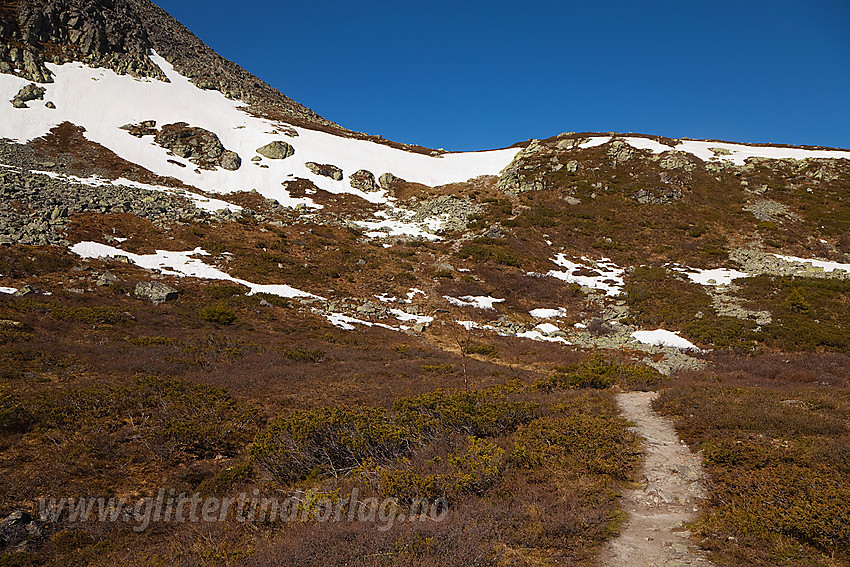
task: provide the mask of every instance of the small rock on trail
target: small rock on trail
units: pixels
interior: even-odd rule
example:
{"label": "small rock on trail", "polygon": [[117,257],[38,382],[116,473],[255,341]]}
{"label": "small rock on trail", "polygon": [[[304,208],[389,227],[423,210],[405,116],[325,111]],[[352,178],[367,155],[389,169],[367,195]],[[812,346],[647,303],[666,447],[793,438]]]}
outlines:
{"label": "small rock on trail", "polygon": [[624,491],[623,508],[630,516],[620,535],[608,544],[600,557],[600,564],[607,567],[656,566],[660,567],[687,566],[711,567],[712,565],[694,545],[684,524],[695,519],[701,502],[706,496],[703,484],[704,475],[700,460],[678,437],[670,420],[652,412],[651,403],[658,393],[646,392],[618,394],[617,401],[625,418],[635,424],[634,429],[643,439],[645,458],[643,472],[645,487]]}

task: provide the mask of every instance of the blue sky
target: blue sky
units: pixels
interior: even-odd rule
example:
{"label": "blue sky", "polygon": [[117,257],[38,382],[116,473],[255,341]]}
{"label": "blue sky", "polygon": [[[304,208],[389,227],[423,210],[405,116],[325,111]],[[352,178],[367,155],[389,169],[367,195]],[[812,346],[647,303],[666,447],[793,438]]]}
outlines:
{"label": "blue sky", "polygon": [[290,1],[155,0],[209,45],[302,104],[345,127],[401,141],[454,150],[500,148],[528,138],[544,138],[565,131],[614,131],[739,141],[821,145],[850,148],[850,4],[847,0],[765,1],[692,0],[517,2],[488,2]]}

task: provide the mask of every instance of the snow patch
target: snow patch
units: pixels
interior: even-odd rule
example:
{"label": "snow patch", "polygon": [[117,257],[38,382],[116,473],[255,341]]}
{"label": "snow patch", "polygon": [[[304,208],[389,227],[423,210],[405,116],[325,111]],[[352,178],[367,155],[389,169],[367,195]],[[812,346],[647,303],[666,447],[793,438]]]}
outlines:
{"label": "snow patch", "polygon": [[806,259],[792,256],[773,254],[777,258],[790,262],[805,263],[812,265],[812,266],[822,268],[826,272],[831,272],[835,270],[838,270],[850,272],[850,264],[813,259]]}
{"label": "snow patch", "polygon": [[[300,136],[286,140],[296,149],[294,156],[281,160],[262,159],[263,168],[250,161],[259,147],[284,137],[276,131],[289,125],[255,117],[243,111],[246,103],[228,99],[218,91],[199,89],[163,58],[154,52],[150,59],[161,68],[170,82],[119,75],[108,69],[92,68],[80,63],[46,64],[54,75],[54,82],[45,85],[45,99],[55,103],[56,109],[47,109],[42,101],[32,101],[27,109],[16,109],[7,103],[0,105],[0,137],[26,143],[65,121],[84,127],[86,138],[108,148],[124,159],[142,166],[158,175],[174,177],[189,185],[213,193],[256,190],[265,197],[275,199],[285,206],[316,206],[310,198],[293,198],[280,182],[297,177],[309,179],[318,187],[335,194],[351,193],[373,203],[387,203],[390,199],[385,189],[367,194],[351,187],[348,176],[361,168],[370,171],[377,177],[387,171],[408,181],[434,186],[463,181],[483,175],[496,175],[513,160],[519,148],[483,152],[451,153],[437,157],[405,151],[369,141],[352,139],[298,127],[293,128]],[[222,170],[203,171],[170,163],[167,150],[154,144],[149,137],[137,138],[120,129],[122,125],[141,122],[154,119],[158,125],[182,122],[214,132],[226,148],[237,152],[244,162],[237,171]],[[0,74],[0,100],[9,100],[30,81],[13,75]],[[308,161],[333,164],[343,169],[344,177],[338,181],[312,173],[305,165]]]}
{"label": "snow patch", "polygon": [[[587,264],[580,264],[570,260],[563,254],[559,254],[551,261],[557,265],[568,269],[565,271],[550,271],[544,275],[557,278],[570,283],[576,283],[580,285],[603,291],[609,296],[615,296],[621,293],[624,285],[623,275],[624,270],[618,267],[608,258],[604,258],[594,261],[586,257],[581,258]],[[596,272],[600,275],[576,275],[576,273],[583,270],[591,270]],[[527,275],[537,275],[531,273]]]}
{"label": "snow patch", "polygon": [[538,308],[540,309],[535,309],[529,312],[531,316],[539,319],[543,319],[562,318],[567,316],[567,311],[563,308],[552,309],[546,308]]}
{"label": "snow patch", "polygon": [[550,323],[541,323],[534,328],[545,334],[549,335],[560,330],[560,328]]}
{"label": "snow patch", "polygon": [[690,280],[696,283],[706,286],[721,286],[730,285],[733,280],[737,279],[750,277],[751,274],[736,270],[723,268],[711,269],[698,269],[681,266],[672,266],[671,270],[684,274]]}
{"label": "snow patch", "polygon": [[637,331],[632,333],[631,336],[641,343],[657,346],[664,346],[687,350],[701,351],[698,347],[686,339],[673,332],[661,329],[650,331]]}
{"label": "snow patch", "polygon": [[201,279],[231,281],[245,286],[250,289],[249,295],[257,293],[266,293],[286,298],[311,297],[319,299],[323,298],[283,284],[257,284],[233,277],[215,267],[202,262],[197,256],[209,256],[209,253],[200,248],[183,252],[175,252],[159,250],[154,254],[142,255],[126,252],[118,248],[94,242],[82,242],[71,246],[70,251],[84,258],[94,258],[123,256],[129,259],[133,264],[149,270],[158,270],[163,274],[181,277],[193,277]]}
{"label": "snow patch", "polygon": [[463,296],[459,298],[455,298],[450,296],[443,296],[450,304],[462,307],[473,307],[485,310],[493,310],[494,303],[500,303],[505,301],[505,299],[499,299],[486,296]]}
{"label": "snow patch", "polygon": [[[764,146],[750,146],[742,144],[693,140],[682,140],[672,147],[649,138],[635,137],[620,138],[634,148],[648,150],[656,154],[667,152],[673,150],[688,153],[704,161],[730,161],[736,165],[744,165],[747,158],[753,157],[773,159],[793,159],[800,160],[809,158],[850,159],[850,151],[842,150],[813,150],[802,148],[772,147]],[[584,149],[601,145],[613,140],[612,136],[594,136],[576,147]],[[730,152],[727,154],[714,152],[714,148]]]}

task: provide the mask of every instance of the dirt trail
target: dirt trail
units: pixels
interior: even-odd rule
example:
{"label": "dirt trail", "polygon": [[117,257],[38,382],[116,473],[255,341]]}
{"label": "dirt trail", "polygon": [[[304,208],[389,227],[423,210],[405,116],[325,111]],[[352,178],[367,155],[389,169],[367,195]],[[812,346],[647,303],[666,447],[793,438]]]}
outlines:
{"label": "dirt trail", "polygon": [[634,431],[644,438],[645,464],[642,472],[644,487],[623,492],[623,508],[630,516],[620,535],[609,543],[599,558],[604,567],[684,566],[712,567],[712,565],[692,543],[689,538],[690,534],[682,524],[695,518],[705,493],[702,481],[704,477],[700,461],[678,437],[671,422],[651,410],[651,402],[657,394],[638,392],[618,395],[617,401],[625,418],[635,424]]}

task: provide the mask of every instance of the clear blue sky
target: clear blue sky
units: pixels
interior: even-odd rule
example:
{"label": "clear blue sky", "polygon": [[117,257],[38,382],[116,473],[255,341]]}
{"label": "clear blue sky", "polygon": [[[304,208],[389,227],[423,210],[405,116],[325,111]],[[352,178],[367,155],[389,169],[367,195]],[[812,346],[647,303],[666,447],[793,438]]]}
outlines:
{"label": "clear blue sky", "polygon": [[367,1],[155,0],[225,58],[231,59],[297,101],[345,127],[402,141],[455,150],[497,148],[530,138],[543,138],[565,131],[610,131],[658,134],[667,136],[850,147],[850,0],[696,1],[692,0],[480,1]]}

